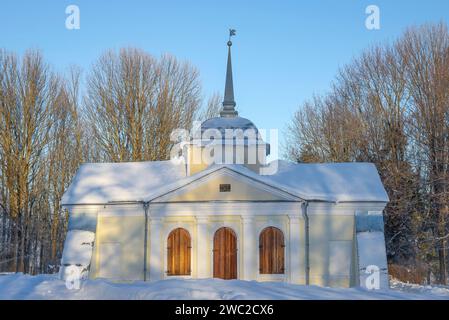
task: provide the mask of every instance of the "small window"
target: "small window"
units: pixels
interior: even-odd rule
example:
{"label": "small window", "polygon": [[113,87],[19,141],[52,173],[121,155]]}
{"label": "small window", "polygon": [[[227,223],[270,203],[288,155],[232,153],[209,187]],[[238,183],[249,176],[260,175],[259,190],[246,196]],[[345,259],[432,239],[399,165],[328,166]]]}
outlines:
{"label": "small window", "polygon": [[231,190],[231,185],[229,184],[220,184],[220,192],[230,192]]}

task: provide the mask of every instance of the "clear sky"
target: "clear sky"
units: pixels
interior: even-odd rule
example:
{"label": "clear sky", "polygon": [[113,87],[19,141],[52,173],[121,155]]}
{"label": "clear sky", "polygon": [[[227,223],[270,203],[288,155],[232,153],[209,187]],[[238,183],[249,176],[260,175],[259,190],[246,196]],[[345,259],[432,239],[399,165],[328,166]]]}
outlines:
{"label": "clear sky", "polygon": [[[373,44],[394,39],[408,26],[429,22],[449,21],[449,0],[406,1],[398,0],[332,0],[223,1],[205,0],[144,0],[140,1],[70,0],[1,1],[0,5],[0,47],[21,53],[28,48],[40,48],[47,60],[59,70],[64,71],[71,64],[80,65],[85,71],[106,49],[127,46],[139,47],[156,56],[165,53],[171,53],[179,58],[188,60],[199,69],[205,97],[216,91],[223,93],[226,62],[226,44],[229,27],[235,28],[238,34],[233,40],[234,91],[240,115],[251,119],[258,127],[267,129],[276,128],[283,130],[298,106],[315,93],[321,93],[327,90],[339,67],[349,62],[363,50]],[[365,26],[365,8],[372,3],[380,8],[380,30],[368,30]],[[71,4],[79,5],[80,11],[80,30],[65,29],[66,7]]]}

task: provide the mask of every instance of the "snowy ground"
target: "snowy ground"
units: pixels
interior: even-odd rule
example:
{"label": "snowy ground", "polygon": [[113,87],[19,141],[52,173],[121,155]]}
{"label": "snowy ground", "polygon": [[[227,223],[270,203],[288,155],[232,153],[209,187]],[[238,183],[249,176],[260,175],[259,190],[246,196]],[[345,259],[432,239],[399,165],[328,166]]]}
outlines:
{"label": "snowy ground", "polygon": [[397,281],[391,281],[391,290],[379,291],[368,291],[358,288],[342,289],[295,285],[283,283],[274,283],[234,280],[228,281],[216,279],[192,280],[182,280],[174,279],[152,282],[115,283],[101,279],[82,281],[79,291],[66,289],[65,282],[58,279],[56,275],[44,275],[32,276],[20,274],[0,275],[0,299],[449,299],[449,287],[434,287],[405,284]]}

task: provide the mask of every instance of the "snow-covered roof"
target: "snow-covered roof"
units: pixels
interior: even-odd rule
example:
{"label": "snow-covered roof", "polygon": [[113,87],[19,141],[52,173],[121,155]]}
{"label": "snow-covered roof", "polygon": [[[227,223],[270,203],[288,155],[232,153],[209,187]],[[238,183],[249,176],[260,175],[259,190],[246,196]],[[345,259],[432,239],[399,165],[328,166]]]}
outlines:
{"label": "snow-covered roof", "polygon": [[277,161],[271,164],[278,168],[273,175],[261,175],[254,172],[242,165],[214,165],[191,176],[186,176],[184,164],[176,165],[169,161],[151,162],[85,164],[80,167],[69,188],[62,198],[62,205],[77,204],[101,204],[113,201],[149,201],[172,191],[195,180],[219,170],[231,170],[248,177],[284,191],[301,199],[310,200],[338,202],[388,202],[388,197],[378,174],[376,167],[370,163],[340,163],[318,164],[298,164],[285,161]]}
{"label": "snow-covered roof", "polygon": [[382,202],[389,202],[388,196],[381,181],[377,170],[374,164],[370,163],[350,162],[352,163],[313,163],[315,164],[302,163],[298,164],[286,161],[280,160],[276,162],[277,166],[276,174],[272,175],[262,176],[266,179],[286,188],[292,193],[303,198],[313,200],[325,200],[341,202],[365,201]]}
{"label": "snow-covered roof", "polygon": [[185,178],[185,165],[176,165],[170,161],[147,161],[145,162],[100,163],[90,163],[82,164],[78,170],[69,187],[63,196],[61,201],[62,205],[75,204],[103,204],[112,201],[129,201],[144,200],[147,195],[166,185]]}

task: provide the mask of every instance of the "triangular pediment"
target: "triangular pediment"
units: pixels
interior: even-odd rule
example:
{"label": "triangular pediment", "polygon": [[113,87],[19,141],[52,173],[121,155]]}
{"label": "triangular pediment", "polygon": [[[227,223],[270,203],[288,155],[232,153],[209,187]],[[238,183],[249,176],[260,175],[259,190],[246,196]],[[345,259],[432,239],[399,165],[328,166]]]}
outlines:
{"label": "triangular pediment", "polygon": [[199,175],[198,179],[193,179],[185,184],[158,197],[152,202],[191,202],[214,201],[294,201],[299,199],[288,193],[270,185],[247,176],[237,171],[232,170],[226,167],[217,170],[204,175]]}

